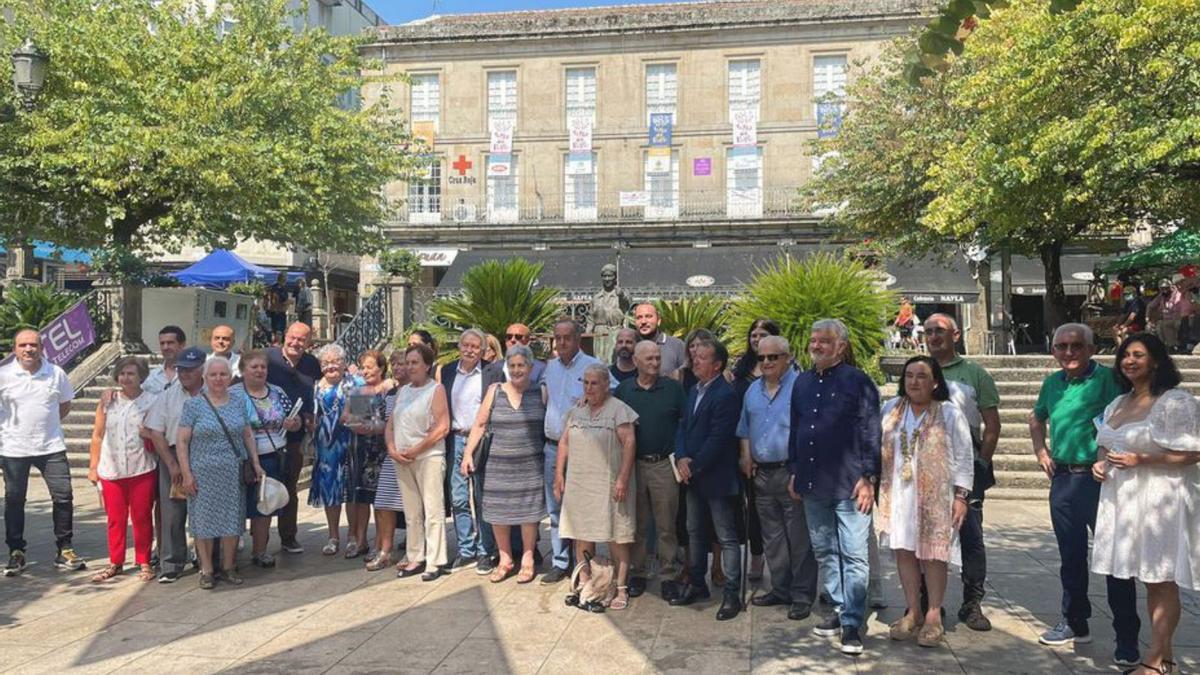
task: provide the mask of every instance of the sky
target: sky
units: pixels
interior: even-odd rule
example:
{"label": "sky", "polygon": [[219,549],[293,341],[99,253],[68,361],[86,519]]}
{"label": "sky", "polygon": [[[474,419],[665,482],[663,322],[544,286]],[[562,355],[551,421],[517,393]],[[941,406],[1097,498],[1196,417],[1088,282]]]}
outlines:
{"label": "sky", "polygon": [[547,9],[627,4],[660,4],[669,0],[366,0],[366,4],[372,8],[390,24],[400,24],[434,14],[452,14]]}

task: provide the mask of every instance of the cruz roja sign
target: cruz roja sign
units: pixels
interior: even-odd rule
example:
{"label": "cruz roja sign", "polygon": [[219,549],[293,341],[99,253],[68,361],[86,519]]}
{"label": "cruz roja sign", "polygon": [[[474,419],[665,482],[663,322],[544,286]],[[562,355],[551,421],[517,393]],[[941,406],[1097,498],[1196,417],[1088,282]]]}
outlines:
{"label": "cruz roja sign", "polygon": [[473,167],[473,162],[469,160],[466,156],[460,154],[455,162],[451,163],[451,167],[458,175],[450,175],[448,178],[450,184],[461,185],[473,185],[477,182],[475,177],[466,175],[469,170]]}

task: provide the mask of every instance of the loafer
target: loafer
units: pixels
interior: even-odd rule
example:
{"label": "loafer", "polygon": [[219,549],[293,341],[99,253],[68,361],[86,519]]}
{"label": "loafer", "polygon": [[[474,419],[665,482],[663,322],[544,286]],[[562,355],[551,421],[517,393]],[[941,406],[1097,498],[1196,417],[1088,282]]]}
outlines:
{"label": "loafer", "polygon": [[440,568],[436,567],[421,575],[421,582],[431,582],[441,577],[445,572]]}
{"label": "loafer", "polygon": [[634,598],[639,597],[645,593],[647,585],[647,579],[644,577],[632,577],[630,580],[627,591],[630,598]]}
{"label": "loafer", "polygon": [[422,563],[413,568],[403,569],[398,570],[397,575],[400,578],[405,578],[415,576],[424,573],[426,569],[426,563]]}
{"label": "loafer", "polygon": [[800,621],[808,618],[811,614],[811,605],[800,604],[796,603],[791,605],[786,616],[789,620]]}
{"label": "loafer", "polygon": [[566,569],[555,567],[542,576],[539,583],[543,585],[551,585],[556,584],[566,579],[569,575]]}
{"label": "loafer", "polygon": [[789,600],[780,597],[772,593],[764,593],[766,594],[757,595],[752,598],[750,602],[753,606],[760,607],[768,607],[791,604]]}
{"label": "loafer", "polygon": [[708,589],[693,585],[689,585],[676,596],[669,601],[670,606],[687,606],[699,601],[711,599],[711,595]]}
{"label": "loafer", "polygon": [[739,600],[736,596],[726,596],[716,615],[716,621],[724,621],[733,619],[740,613],[742,606]]}

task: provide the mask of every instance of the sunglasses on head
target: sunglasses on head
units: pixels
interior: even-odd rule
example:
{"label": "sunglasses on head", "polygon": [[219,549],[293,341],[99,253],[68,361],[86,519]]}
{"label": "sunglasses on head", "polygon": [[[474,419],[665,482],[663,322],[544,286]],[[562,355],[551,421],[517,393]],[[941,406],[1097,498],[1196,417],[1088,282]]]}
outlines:
{"label": "sunglasses on head", "polygon": [[757,361],[761,363],[765,361],[773,362],[783,357],[783,354],[757,354]]}

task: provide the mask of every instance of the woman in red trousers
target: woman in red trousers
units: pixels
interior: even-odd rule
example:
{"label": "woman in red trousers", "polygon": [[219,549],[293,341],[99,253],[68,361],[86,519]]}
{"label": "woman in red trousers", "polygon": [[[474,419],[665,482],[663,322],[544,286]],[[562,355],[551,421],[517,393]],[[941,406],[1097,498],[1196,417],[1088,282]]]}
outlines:
{"label": "woman in red trousers", "polygon": [[89,480],[101,486],[108,528],[109,565],[92,577],[92,582],[103,582],[121,574],[125,563],[127,522],[133,521],[135,560],[140,569],[138,580],[151,581],[156,577],[150,563],[153,532],[153,511],[157,482],[157,458],[144,442],[141,434],[142,422],[154,396],[142,391],[141,385],[149,373],[144,360],[134,357],[123,357],[116,362],[113,371],[119,390],[109,403],[102,401],[97,408],[90,450]]}

